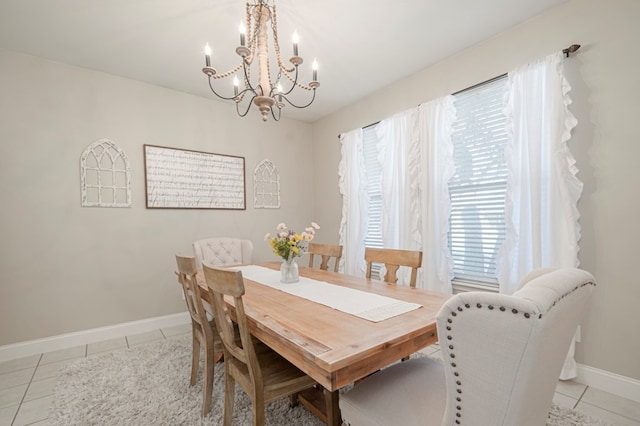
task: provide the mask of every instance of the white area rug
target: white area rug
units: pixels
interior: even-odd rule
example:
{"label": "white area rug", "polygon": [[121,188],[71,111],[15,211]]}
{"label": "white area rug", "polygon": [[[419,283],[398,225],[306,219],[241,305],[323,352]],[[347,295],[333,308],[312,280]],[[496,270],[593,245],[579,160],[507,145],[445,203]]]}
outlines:
{"label": "white area rug", "polygon": [[[200,417],[202,398],[202,372],[196,385],[191,387],[189,381],[191,354],[191,337],[187,335],[177,338],[169,339],[85,359],[75,362],[64,368],[58,377],[52,410],[49,420],[51,425],[67,426],[76,425],[137,425],[221,425],[224,400],[223,364],[216,364],[214,387],[214,403],[211,413],[204,418]],[[290,409],[287,397],[268,405],[266,411],[266,425],[321,426],[321,422],[301,405]],[[582,425],[596,426],[608,425],[571,410],[554,407],[549,416],[547,425],[559,426]],[[245,425],[252,424],[251,402],[236,385],[233,425]]]}

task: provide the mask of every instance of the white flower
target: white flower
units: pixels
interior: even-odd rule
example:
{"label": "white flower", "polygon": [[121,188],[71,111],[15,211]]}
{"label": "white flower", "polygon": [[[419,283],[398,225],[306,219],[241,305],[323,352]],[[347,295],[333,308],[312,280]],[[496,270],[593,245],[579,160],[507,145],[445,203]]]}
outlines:
{"label": "white flower", "polygon": [[278,256],[286,260],[302,255],[308,252],[308,247],[310,243],[315,237],[316,230],[320,228],[316,223],[312,222],[310,227],[305,228],[304,232],[298,233],[293,230],[288,228],[284,222],[277,225],[277,231],[273,237],[269,232],[265,235],[264,240],[268,241],[274,253]]}

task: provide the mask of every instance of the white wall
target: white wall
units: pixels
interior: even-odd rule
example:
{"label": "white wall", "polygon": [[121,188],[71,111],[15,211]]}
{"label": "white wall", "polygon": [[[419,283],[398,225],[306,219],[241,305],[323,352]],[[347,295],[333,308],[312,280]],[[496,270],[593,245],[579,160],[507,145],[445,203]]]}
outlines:
{"label": "white wall", "polygon": [[[180,312],[186,310],[174,275],[174,252],[192,253],[191,242],[202,237],[219,235],[250,238],[255,246],[255,261],[277,260],[263,240],[265,233],[274,231],[279,222],[285,221],[299,228],[313,221],[312,176],[296,165],[311,158],[311,125],[291,120],[263,123],[255,111],[245,118],[237,117],[234,106],[137,82],[0,49],[0,251],[0,346],[39,338]],[[247,211],[193,210],[149,210],[145,208],[143,144],[170,146],[246,157]],[[130,160],[132,173],[132,208],[81,208],[79,158],[86,146],[100,138],[108,138],[124,149]],[[264,158],[272,160],[281,172],[282,209],[253,209],[252,179],[255,166]],[[208,89],[203,79],[203,92]]]}
{"label": "white wall", "polygon": [[[581,50],[564,64],[572,85],[573,111],[579,121],[570,144],[580,171],[578,176],[584,183],[584,191],[579,204],[582,232],[579,257],[583,268],[593,273],[599,281],[595,301],[582,329],[582,341],[577,348],[577,360],[582,364],[640,380],[640,280],[637,273],[637,249],[640,238],[640,202],[638,185],[640,181],[640,141],[638,137],[637,115],[640,111],[637,101],[640,96],[640,58],[636,44],[640,38],[640,2],[633,0],[574,0],[565,4],[392,85],[314,124],[313,131],[316,218],[325,225],[324,231],[337,242],[341,208],[341,200],[337,187],[337,168],[340,157],[339,133],[370,124],[396,113],[496,76],[575,43],[582,44]],[[437,40],[424,40],[423,43],[437,43]]]}

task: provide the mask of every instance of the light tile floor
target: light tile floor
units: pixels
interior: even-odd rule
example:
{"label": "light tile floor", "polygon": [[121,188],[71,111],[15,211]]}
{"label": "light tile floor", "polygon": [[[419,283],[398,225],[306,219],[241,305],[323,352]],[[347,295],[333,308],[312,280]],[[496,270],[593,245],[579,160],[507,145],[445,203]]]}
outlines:
{"label": "light tile floor", "polygon": [[[141,344],[182,335],[191,332],[190,324],[89,344],[0,363],[0,426],[46,425],[53,396],[57,376],[62,367],[71,361]],[[560,406],[574,409],[593,417],[605,420],[616,426],[640,426],[640,403],[616,396],[598,389],[570,381],[558,383],[553,401]],[[438,355],[439,349],[437,344],[423,350],[426,354]]]}

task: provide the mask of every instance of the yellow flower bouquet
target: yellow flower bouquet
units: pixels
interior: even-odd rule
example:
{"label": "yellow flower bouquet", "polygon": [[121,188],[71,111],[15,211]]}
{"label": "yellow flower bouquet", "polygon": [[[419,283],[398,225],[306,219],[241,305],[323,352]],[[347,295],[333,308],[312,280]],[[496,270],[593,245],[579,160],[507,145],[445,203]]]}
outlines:
{"label": "yellow flower bouquet", "polygon": [[277,228],[278,234],[272,237],[269,233],[265,235],[265,241],[269,241],[271,248],[276,255],[289,262],[305,253],[308,248],[308,242],[313,240],[316,230],[321,228],[313,221],[310,226],[306,228],[304,232],[298,233],[290,229],[283,223],[278,224]]}

